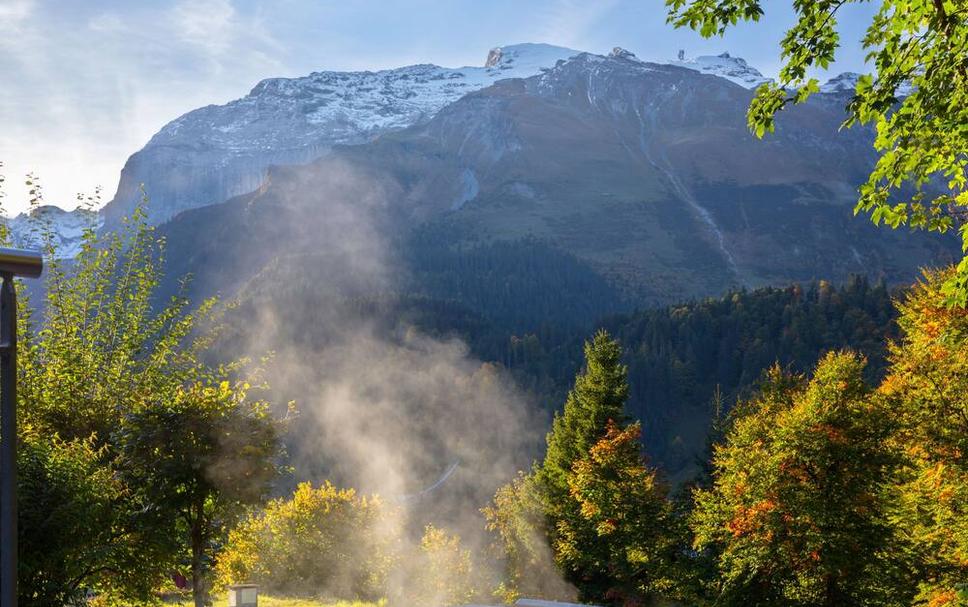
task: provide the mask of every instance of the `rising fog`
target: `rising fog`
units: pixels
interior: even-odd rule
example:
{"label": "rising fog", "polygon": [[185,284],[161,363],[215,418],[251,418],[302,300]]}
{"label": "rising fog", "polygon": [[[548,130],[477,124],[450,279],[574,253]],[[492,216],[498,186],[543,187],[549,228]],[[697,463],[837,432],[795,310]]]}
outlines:
{"label": "rising fog", "polygon": [[[530,466],[542,447],[548,421],[533,398],[520,390],[503,367],[476,359],[459,337],[426,334],[400,310],[394,295],[408,279],[408,271],[394,251],[394,244],[407,225],[399,211],[402,187],[370,177],[344,163],[322,161],[269,201],[256,195],[249,204],[302,209],[301,220],[275,236],[297,250],[275,260],[238,292],[239,307],[229,313],[230,331],[222,346],[224,356],[259,358],[271,352],[265,371],[271,399],[281,406],[295,400],[297,413],[286,438],[293,475],[282,480],[276,493],[283,496],[298,482],[331,480],[337,485],[353,487],[366,494],[377,494],[400,512],[393,530],[414,550],[427,523],[459,534],[479,567],[496,569],[500,565],[487,558],[489,541],[481,511],[497,488]],[[557,580],[558,574],[550,568],[534,574]]]}

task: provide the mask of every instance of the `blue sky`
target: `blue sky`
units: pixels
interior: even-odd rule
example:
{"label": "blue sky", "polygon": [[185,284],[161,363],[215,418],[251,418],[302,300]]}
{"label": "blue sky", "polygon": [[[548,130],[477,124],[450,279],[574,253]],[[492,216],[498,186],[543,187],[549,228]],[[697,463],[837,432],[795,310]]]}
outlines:
{"label": "blue sky", "polygon": [[[768,14],[759,25],[738,27],[722,39],[704,40],[689,30],[676,31],[666,24],[662,0],[448,0],[444,1],[288,0],[0,0],[0,159],[6,179],[4,206],[9,214],[26,207],[23,175],[30,170],[40,176],[49,202],[72,208],[77,192],[90,193],[100,184],[105,200],[113,195],[122,163],[168,121],[196,107],[241,97],[262,77],[303,75],[316,70],[380,69],[416,63],[433,63],[451,67],[482,64],[490,47],[521,42],[544,42],[602,54],[619,45],[646,59],[670,59],[682,48],[690,56],[728,51],[744,58],[769,76],[778,69],[778,42],[793,19],[788,3],[764,3]],[[831,72],[863,70],[863,55],[858,43],[873,5],[861,5],[840,14],[842,57]]]}

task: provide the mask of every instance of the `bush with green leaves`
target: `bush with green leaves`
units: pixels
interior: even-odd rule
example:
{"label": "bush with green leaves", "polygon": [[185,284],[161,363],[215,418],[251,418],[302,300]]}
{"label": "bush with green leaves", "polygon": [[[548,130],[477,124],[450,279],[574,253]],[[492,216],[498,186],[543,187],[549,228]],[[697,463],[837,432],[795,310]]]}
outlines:
{"label": "bush with green leaves", "polygon": [[264,508],[253,513],[232,530],[216,565],[216,583],[223,587],[233,583],[248,582],[257,583],[269,592],[311,596],[323,595],[348,599],[375,600],[385,596],[388,577],[398,558],[400,543],[398,513],[377,497],[362,496],[352,489],[338,489],[328,482],[318,487],[302,482],[290,498],[273,499]]}
{"label": "bush with green leaves", "polygon": [[491,558],[503,564],[502,578],[494,594],[507,603],[512,603],[522,596],[534,596],[565,601],[574,599],[574,591],[561,579],[549,542],[548,519],[534,475],[519,472],[518,476],[497,490],[491,502],[481,510],[486,520],[486,530],[494,536],[489,551]]}
{"label": "bush with green leaves", "polygon": [[480,573],[476,568],[470,551],[464,548],[460,536],[432,525],[428,525],[414,554],[406,558],[397,577],[401,578],[396,583],[400,595],[394,603],[416,607],[447,607],[468,604],[481,593]]}
{"label": "bush with green leaves", "polygon": [[91,439],[64,440],[38,432],[34,427],[21,428],[18,457],[19,471],[19,542],[20,546],[19,603],[25,607],[78,604],[92,591],[124,602],[150,599],[161,572],[155,569],[153,561],[167,559],[171,545],[160,539],[144,521],[130,520],[137,516],[139,503],[112,471],[105,449],[95,447]]}

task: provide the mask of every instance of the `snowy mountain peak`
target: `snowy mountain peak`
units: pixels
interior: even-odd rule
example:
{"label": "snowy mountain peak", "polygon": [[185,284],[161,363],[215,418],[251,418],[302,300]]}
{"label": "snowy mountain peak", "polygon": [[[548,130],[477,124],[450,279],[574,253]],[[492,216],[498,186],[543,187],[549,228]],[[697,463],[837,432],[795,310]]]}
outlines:
{"label": "snowy mountain peak", "polygon": [[[247,96],[223,105],[211,105],[189,112],[166,125],[126,164],[115,199],[104,209],[110,225],[129,212],[140,198],[138,185],[142,182],[155,204],[149,207],[149,221],[160,224],[184,210],[217,203],[258,188],[271,164],[300,164],[319,158],[335,145],[364,143],[384,133],[422,123],[459,98],[504,79],[531,77],[575,55],[580,51],[544,44],[517,44],[491,49],[484,67],[447,68],[425,63],[387,70],[347,72],[322,71],[295,78],[274,78],[260,81]],[[186,163],[185,150],[192,150],[192,162]],[[193,167],[210,167],[196,171]]]}
{"label": "snowy mountain peak", "polygon": [[857,82],[861,74],[854,72],[844,72],[830,79],[819,88],[822,93],[829,93],[852,92],[855,90]]}
{"label": "snowy mountain peak", "polygon": [[763,76],[757,69],[751,66],[742,58],[732,56],[727,52],[713,56],[700,56],[693,58],[685,58],[684,53],[680,50],[679,59],[668,62],[669,64],[724,78],[746,88],[755,88],[772,80]]}
{"label": "snowy mountain peak", "polygon": [[[844,72],[830,79],[819,88],[822,93],[854,93],[861,74],[854,72]],[[900,84],[895,92],[896,96],[900,98],[906,97],[912,94],[914,89],[910,82],[905,81]]]}
{"label": "snowy mountain peak", "polygon": [[18,247],[33,249],[42,249],[44,245],[43,235],[48,229],[52,235],[58,256],[62,258],[73,258],[80,252],[84,233],[87,228],[99,228],[103,220],[98,213],[84,209],[78,209],[67,211],[52,205],[45,205],[36,208],[27,213],[22,213],[6,221],[12,243]]}
{"label": "snowy mountain peak", "polygon": [[615,46],[610,53],[610,57],[616,58],[633,60],[638,61],[638,59],[635,54],[628,50],[621,47]]}
{"label": "snowy mountain peak", "polygon": [[[513,70],[523,72],[528,76],[537,74],[542,69],[552,68],[561,60],[566,60],[581,53],[581,51],[542,43],[523,43],[493,48],[488,54],[484,67],[491,70]],[[523,74],[512,77],[527,77]]]}
{"label": "snowy mountain peak", "polygon": [[[223,105],[211,105],[189,112],[166,125],[125,165],[116,195],[102,213],[108,226],[113,226],[142,199],[139,185],[143,183],[153,203],[149,207],[149,221],[158,225],[187,210],[217,203],[255,190],[263,183],[270,165],[305,164],[328,153],[334,146],[365,143],[385,133],[428,122],[441,109],[464,96],[506,79],[535,77],[579,55],[589,61],[621,61],[647,65],[619,46],[607,57],[537,42],[499,46],[490,50],[483,65],[453,68],[422,64],[377,71],[319,71],[297,78],[273,78],[261,81],[246,96]],[[743,60],[726,54],[688,59],[683,52],[681,59],[670,64],[725,78],[750,89],[768,80]]]}

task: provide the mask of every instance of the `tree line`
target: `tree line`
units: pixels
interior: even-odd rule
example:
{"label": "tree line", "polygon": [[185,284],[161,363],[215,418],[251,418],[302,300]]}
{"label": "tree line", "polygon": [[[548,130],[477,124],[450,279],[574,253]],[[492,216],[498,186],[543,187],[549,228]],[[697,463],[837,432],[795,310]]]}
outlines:
{"label": "tree line", "polygon": [[763,375],[754,394],[738,403],[718,425],[719,438],[712,451],[709,476],[677,495],[640,451],[640,424],[627,419],[628,375],[618,343],[603,331],[585,345],[586,362],[548,436],[546,454],[530,471],[499,490],[485,513],[507,568],[502,592],[511,597],[549,591],[534,573],[552,562],[586,601],[628,605],[668,603],[730,605],[968,605],[968,461],[964,457],[968,432],[968,311],[947,305],[946,283],[954,269],[930,273],[898,303],[900,336],[890,344],[885,378],[874,387],[865,380],[866,357],[846,348],[823,355],[809,374],[791,372],[775,365]]}

